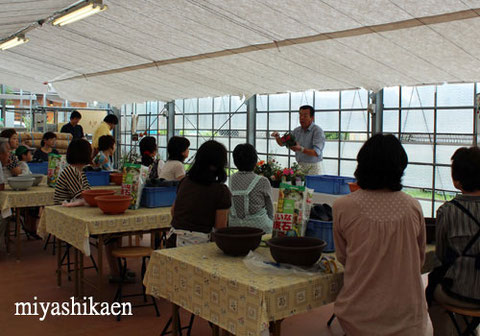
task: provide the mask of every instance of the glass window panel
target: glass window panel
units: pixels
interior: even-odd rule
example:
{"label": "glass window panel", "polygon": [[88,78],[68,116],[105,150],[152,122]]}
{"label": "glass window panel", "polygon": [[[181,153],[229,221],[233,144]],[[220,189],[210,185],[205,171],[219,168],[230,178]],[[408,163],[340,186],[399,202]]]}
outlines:
{"label": "glass window panel", "polygon": [[213,124],[212,123],[212,115],[210,114],[206,114],[204,115],[199,115],[199,128],[202,129],[211,129]]}
{"label": "glass window panel", "polygon": [[419,200],[420,204],[422,208],[424,217],[431,217],[432,215],[432,203],[431,201]]}
{"label": "glass window panel", "polygon": [[434,119],[433,110],[402,110],[402,132],[407,133],[412,132],[429,133],[433,133],[433,121]]}
{"label": "glass window panel", "polygon": [[277,140],[269,140],[269,153],[273,155],[276,154],[288,155],[289,153],[289,149],[284,146],[279,146],[276,141]]}
{"label": "glass window panel", "polygon": [[216,137],[213,139],[223,144],[227,149],[228,151],[229,147],[229,138],[227,137]]}
{"label": "glass window panel", "polygon": [[[315,94],[315,110],[322,109],[334,110],[339,108],[339,91],[316,91]],[[317,112],[316,115],[318,114]]]}
{"label": "glass window panel", "polygon": [[435,169],[435,185],[436,189],[454,191],[458,191],[454,186],[452,181],[451,174],[451,168],[449,167],[441,167],[437,166]]}
{"label": "glass window panel", "polygon": [[363,143],[349,142],[342,142],[341,144],[340,157],[343,158],[349,158],[356,159],[358,152],[363,145]]}
{"label": "glass window panel", "polygon": [[434,107],[435,90],[435,86],[418,86],[416,87],[402,87],[401,90],[402,108],[413,107]]}
{"label": "glass window panel", "polygon": [[198,105],[199,113],[212,113],[213,111],[213,100],[211,97],[207,97],[205,98],[199,98],[198,101]]}
{"label": "glass window panel", "polygon": [[459,145],[437,145],[436,150],[437,150],[436,157],[436,163],[439,164],[446,164],[450,165],[451,163],[451,158],[457,149],[465,146]]}
{"label": "glass window panel", "polygon": [[182,99],[178,99],[176,100],[175,101],[175,113],[181,114],[182,112],[183,114],[183,110],[184,100]]}
{"label": "glass window panel", "polygon": [[197,137],[195,136],[191,137],[193,136],[188,136],[186,137],[190,142],[190,147],[191,149],[195,149],[199,148],[197,146]]}
{"label": "glass window panel", "polygon": [[256,149],[258,153],[262,153],[266,154],[267,152],[267,140],[263,139],[256,139]]}
{"label": "glass window panel", "polygon": [[196,129],[198,124],[197,121],[197,116],[199,115],[185,115],[184,126],[185,129]]}
{"label": "glass window panel", "polygon": [[157,124],[158,129],[165,129],[166,131],[167,127],[167,118],[162,116],[159,116],[157,119],[158,123]]}
{"label": "glass window panel", "polygon": [[139,103],[135,104],[136,106],[136,114],[146,114],[147,112],[146,107],[146,103]]}
{"label": "glass window panel", "polygon": [[265,154],[259,154],[258,156],[258,160],[261,161],[263,160],[264,161],[268,160],[267,159],[267,155]]}
{"label": "glass window panel", "polygon": [[284,156],[276,155],[272,156],[271,154],[270,158],[273,159],[275,159],[282,168],[286,168],[289,167],[288,160],[288,156]]}
{"label": "glass window panel", "polygon": [[288,111],[289,109],[289,94],[287,93],[283,93],[281,94],[270,94],[269,97],[269,110],[272,111]]}
{"label": "glass window panel", "polygon": [[[290,115],[291,120],[291,124],[290,129],[293,130],[297,127],[300,126],[299,117],[299,113],[297,112],[292,112]],[[316,114],[319,113],[318,111]]]}
{"label": "glass window panel", "polygon": [[267,128],[267,113],[256,113],[256,129],[262,130],[266,130]]}
{"label": "glass window panel", "polygon": [[214,112],[229,112],[230,108],[229,96],[223,96],[221,97],[215,97],[214,100]]}
{"label": "glass window panel", "polygon": [[412,187],[412,186],[424,188],[432,189],[432,173],[433,171],[432,166],[428,166],[420,165],[409,164],[406,169],[404,175],[403,180],[403,184],[408,187]]}
{"label": "glass window panel", "polygon": [[340,163],[340,176],[353,177],[356,169],[357,163],[356,161],[341,160]]}
{"label": "glass window panel", "polygon": [[183,129],[183,116],[175,115],[175,129]]}
{"label": "glass window panel", "polygon": [[326,141],[325,146],[323,152],[323,157],[327,157],[338,158],[338,141]]}
{"label": "glass window panel", "polygon": [[393,111],[384,111],[383,116],[383,128],[384,132],[389,132],[393,133],[398,132],[399,118],[399,113],[398,109]]}
{"label": "glass window panel", "polygon": [[300,106],[305,105],[309,105],[313,106],[313,97],[314,91],[307,91],[303,92],[292,92],[291,95],[291,109],[294,111],[298,111]]}
{"label": "glass window panel", "polygon": [[229,115],[227,114],[215,114],[214,117],[214,129],[217,130],[221,128],[224,129],[228,129],[229,127],[228,118],[229,120]]}
{"label": "glass window panel", "polygon": [[258,111],[267,111],[268,109],[268,95],[257,95],[256,102],[256,107]]}
{"label": "glass window panel", "polygon": [[325,160],[321,161],[321,174],[332,175],[338,175],[338,160],[324,159]]}
{"label": "glass window panel", "polygon": [[428,163],[433,163],[433,145],[429,144],[402,144],[408,156],[408,161],[412,163],[413,162]]}
{"label": "glass window panel", "polygon": [[195,98],[191,99],[185,99],[184,102],[184,113],[197,113],[198,111],[197,99]]}
{"label": "glass window panel", "polygon": [[161,160],[166,161],[167,159],[167,152],[166,148],[159,148],[158,151],[159,156]]}
{"label": "glass window panel", "polygon": [[245,112],[247,111],[247,107],[245,102],[245,98],[237,96],[231,96],[231,111],[234,112],[238,110],[238,112]]}
{"label": "glass window panel", "polygon": [[127,104],[126,103],[125,108],[126,115],[131,115],[133,110],[133,105],[135,104]]}
{"label": "glass window panel", "polygon": [[437,110],[437,133],[462,133],[473,134],[474,112],[473,108],[471,109],[465,109],[443,110]]}
{"label": "glass window panel", "polygon": [[471,83],[468,84],[449,84],[441,85],[437,86],[437,106],[474,106],[474,85]]}
{"label": "glass window panel", "polygon": [[339,127],[339,112],[316,112],[315,115],[315,123],[321,127],[324,131],[338,131]]}
{"label": "glass window panel", "polygon": [[246,114],[237,112],[238,113],[233,114],[232,118],[231,119],[231,128],[235,129],[246,130],[247,126],[247,116]]}
{"label": "glass window panel", "polygon": [[242,138],[231,138],[231,148],[229,148],[233,151],[237,145],[241,144],[245,144],[246,143],[246,139]]}
{"label": "glass window panel", "polygon": [[342,111],[341,114],[342,121],[341,122],[341,131],[365,131],[368,129],[368,125],[367,112],[362,112],[358,111],[352,112],[346,111]]}
{"label": "glass window panel", "polygon": [[167,146],[167,136],[163,135],[161,135],[161,137],[160,135],[158,139],[159,141],[159,146],[165,146],[163,147]]}
{"label": "glass window panel", "polygon": [[270,113],[269,116],[269,128],[270,130],[283,131],[289,130],[289,114],[287,113]]}
{"label": "glass window panel", "polygon": [[363,89],[357,90],[351,90],[341,91],[341,109],[363,108],[367,108],[368,102],[368,91]]}
{"label": "glass window panel", "polygon": [[394,107],[398,107],[399,105],[399,87],[397,86],[395,87],[384,88],[383,93],[383,103],[385,108]]}

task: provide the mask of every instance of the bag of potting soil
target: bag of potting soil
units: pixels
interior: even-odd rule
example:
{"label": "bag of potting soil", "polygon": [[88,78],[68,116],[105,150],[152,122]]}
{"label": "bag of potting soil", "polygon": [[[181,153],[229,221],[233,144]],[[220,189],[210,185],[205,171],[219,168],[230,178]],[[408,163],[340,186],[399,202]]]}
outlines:
{"label": "bag of potting soil", "polygon": [[65,165],[65,162],[60,154],[49,153],[48,156],[48,163],[47,182],[47,186],[55,188],[58,177],[59,177],[62,170]]}
{"label": "bag of potting soil", "polygon": [[288,184],[280,183],[279,194],[277,205],[277,210],[274,219],[272,237],[290,236],[304,236],[308,222],[312,203],[313,190],[302,186],[295,186]]}
{"label": "bag of potting soil", "polygon": [[142,192],[148,177],[149,168],[140,164],[126,163],[123,167],[123,176],[121,194],[126,195],[132,196],[132,201],[130,209],[138,209],[140,206]]}

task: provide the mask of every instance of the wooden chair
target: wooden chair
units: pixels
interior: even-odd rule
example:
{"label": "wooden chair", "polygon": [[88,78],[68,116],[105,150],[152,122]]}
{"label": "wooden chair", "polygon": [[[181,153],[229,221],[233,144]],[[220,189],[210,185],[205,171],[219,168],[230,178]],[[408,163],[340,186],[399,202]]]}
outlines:
{"label": "wooden chair", "polygon": [[[459,336],[471,336],[471,335],[475,336],[475,330],[480,323],[480,309],[470,309],[457,307],[445,304],[442,304],[442,307],[447,310],[448,314],[450,317],[457,331]],[[466,326],[464,331],[462,331],[457,321],[457,316],[462,316]]]}
{"label": "wooden chair", "polygon": [[[146,289],[143,284],[143,280],[146,270],[146,260],[150,258],[153,249],[149,247],[139,246],[127,246],[123,247],[116,248],[112,251],[112,255],[117,258],[119,263],[121,280],[114,298],[114,302],[118,302],[121,303],[123,298],[128,297],[132,297],[143,296],[145,304],[135,305],[131,307],[154,306],[157,316],[160,316],[158,308],[155,299],[152,295],[152,303],[147,304],[147,296],[145,291]],[[127,259],[132,259],[130,258],[142,259],[141,273],[142,289],[142,293],[136,294],[123,295],[123,284],[127,274]],[[120,321],[121,315],[117,315],[117,320]],[[131,239],[129,244],[131,245]]]}

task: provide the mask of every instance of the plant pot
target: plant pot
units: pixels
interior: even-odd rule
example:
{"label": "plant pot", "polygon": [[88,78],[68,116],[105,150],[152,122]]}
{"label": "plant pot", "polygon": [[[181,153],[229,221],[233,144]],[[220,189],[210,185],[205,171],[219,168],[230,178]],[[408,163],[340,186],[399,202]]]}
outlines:
{"label": "plant pot", "polygon": [[111,173],[110,176],[110,182],[111,182],[117,185],[122,185],[123,179],[123,173]]}
{"label": "plant pot", "polygon": [[106,196],[96,196],[95,199],[99,208],[106,214],[114,215],[115,214],[123,214],[127,210],[130,205],[132,200],[132,196],[116,195],[108,195]]}
{"label": "plant pot", "polygon": [[251,250],[255,250],[260,244],[262,235],[266,232],[258,228],[246,227],[242,227],[230,227],[218,229],[212,234],[216,244],[225,254],[232,256],[246,256]]}
{"label": "plant pot", "polygon": [[268,240],[266,244],[270,247],[270,251],[273,259],[279,263],[283,263],[306,267],[311,266],[317,262],[321,256],[323,249],[327,246],[326,242],[320,239],[312,237],[279,237]]}
{"label": "plant pot", "polygon": [[95,197],[100,196],[104,196],[116,194],[114,190],[95,189],[93,190],[86,190],[82,191],[82,196],[89,205],[93,207],[97,207],[97,203],[95,199]]}
{"label": "plant pot", "polygon": [[274,188],[279,188],[281,181],[274,181],[270,180],[271,187]]}

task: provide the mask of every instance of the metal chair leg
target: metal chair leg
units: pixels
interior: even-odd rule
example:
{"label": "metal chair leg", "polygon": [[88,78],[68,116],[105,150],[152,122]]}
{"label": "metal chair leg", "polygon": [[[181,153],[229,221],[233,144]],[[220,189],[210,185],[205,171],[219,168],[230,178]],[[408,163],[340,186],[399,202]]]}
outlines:
{"label": "metal chair leg", "polygon": [[51,234],[48,234],[48,236],[44,245],[43,249],[46,250],[51,238]]}

